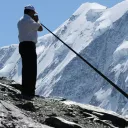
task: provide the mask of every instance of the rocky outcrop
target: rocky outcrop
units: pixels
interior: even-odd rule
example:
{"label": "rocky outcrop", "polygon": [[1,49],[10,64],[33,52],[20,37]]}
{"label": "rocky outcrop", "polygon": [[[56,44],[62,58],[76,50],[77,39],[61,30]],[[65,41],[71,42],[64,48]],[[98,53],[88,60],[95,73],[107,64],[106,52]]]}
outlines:
{"label": "rocky outcrop", "polygon": [[2,101],[1,99],[0,103],[0,107],[1,111],[0,114],[0,118],[1,124],[0,122],[0,127],[5,128],[18,128],[16,127],[25,128],[31,128],[29,127],[34,128],[51,128],[51,127],[44,125],[32,119],[30,118],[32,117],[28,117],[26,114],[19,110],[19,108],[18,108],[12,104],[8,101]]}
{"label": "rocky outcrop", "polygon": [[16,127],[25,128],[124,128],[128,127],[128,119],[125,118],[113,112],[89,105],[84,105],[72,102],[73,101],[67,101],[66,99],[58,98],[47,98],[36,96],[34,98],[24,97],[20,94],[21,85],[16,84],[15,82],[11,80],[7,80],[6,78],[0,78],[0,127],[5,128],[18,128]]}

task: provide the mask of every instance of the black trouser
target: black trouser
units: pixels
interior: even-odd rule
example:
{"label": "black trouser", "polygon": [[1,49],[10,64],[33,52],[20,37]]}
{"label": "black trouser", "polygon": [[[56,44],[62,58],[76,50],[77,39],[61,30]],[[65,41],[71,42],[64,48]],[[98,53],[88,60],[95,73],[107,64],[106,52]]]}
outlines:
{"label": "black trouser", "polygon": [[36,47],[34,42],[28,41],[23,41],[25,42],[20,42],[19,47],[19,52],[21,56],[22,60],[22,94],[25,95],[31,96],[35,95],[35,87],[36,83],[37,71],[37,60]]}

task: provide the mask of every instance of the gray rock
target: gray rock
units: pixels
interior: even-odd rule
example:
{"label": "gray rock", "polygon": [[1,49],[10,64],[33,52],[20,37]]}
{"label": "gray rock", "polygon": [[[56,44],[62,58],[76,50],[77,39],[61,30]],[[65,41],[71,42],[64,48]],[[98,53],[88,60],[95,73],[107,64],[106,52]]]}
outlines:
{"label": "gray rock", "polygon": [[41,124],[35,121],[29,117],[19,110],[19,108],[18,108],[12,104],[4,101],[0,101],[1,102],[0,105],[0,110],[1,108],[0,115],[0,127],[5,128],[19,128],[17,127],[24,128],[51,128],[51,127]]}
{"label": "gray rock", "polygon": [[56,128],[83,128],[81,126],[73,122],[68,121],[60,117],[50,117],[46,119],[45,122],[46,124]]}

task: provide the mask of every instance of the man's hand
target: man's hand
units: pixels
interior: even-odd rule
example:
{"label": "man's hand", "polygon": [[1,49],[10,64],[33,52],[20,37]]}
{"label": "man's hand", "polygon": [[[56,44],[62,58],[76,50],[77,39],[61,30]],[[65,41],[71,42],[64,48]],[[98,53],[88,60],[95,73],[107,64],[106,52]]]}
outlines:
{"label": "man's hand", "polygon": [[[39,21],[38,15],[34,15],[32,18],[35,22],[39,22]],[[40,28],[39,26],[38,31],[43,31],[43,28],[41,24],[39,23],[40,24]]]}
{"label": "man's hand", "polygon": [[38,15],[35,15],[31,18],[36,22],[40,21],[39,20]]}

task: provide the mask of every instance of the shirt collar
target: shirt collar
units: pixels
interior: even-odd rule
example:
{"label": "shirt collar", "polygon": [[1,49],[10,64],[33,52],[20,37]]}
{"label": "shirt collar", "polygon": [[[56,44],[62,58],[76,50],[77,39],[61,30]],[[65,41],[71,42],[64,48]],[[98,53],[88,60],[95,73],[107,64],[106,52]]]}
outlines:
{"label": "shirt collar", "polygon": [[24,13],[24,18],[31,19],[31,17],[29,15],[25,14]]}

